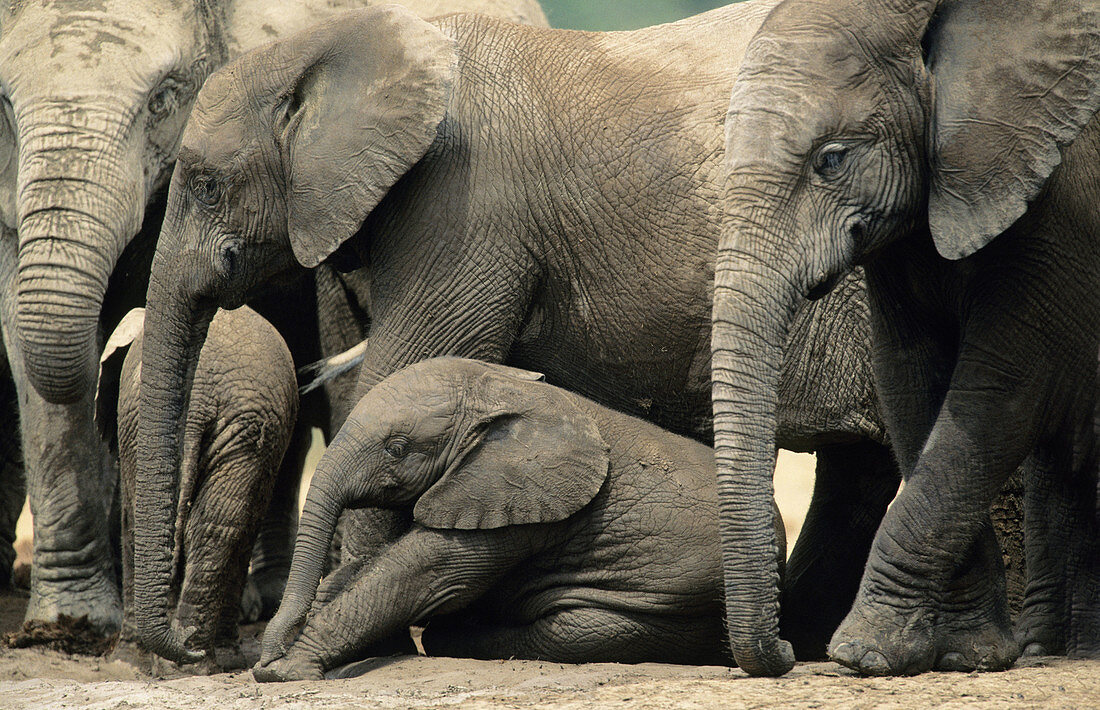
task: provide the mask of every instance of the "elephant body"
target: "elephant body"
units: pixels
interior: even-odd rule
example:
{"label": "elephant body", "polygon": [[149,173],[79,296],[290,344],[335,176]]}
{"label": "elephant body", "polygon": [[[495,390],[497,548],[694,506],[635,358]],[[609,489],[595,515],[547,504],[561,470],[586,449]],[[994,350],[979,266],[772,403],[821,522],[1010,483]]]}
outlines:
{"label": "elephant body", "polygon": [[[173,589],[175,616],[182,626],[193,629],[192,643],[208,652],[202,666],[206,671],[241,667],[243,660],[238,645],[238,622],[250,557],[263,515],[268,506],[298,412],[297,380],[290,354],[278,332],[254,311],[246,307],[233,311],[222,311],[214,318],[197,370],[184,432],[186,451],[176,529],[182,532],[175,549],[180,571]],[[121,480],[123,571],[125,611],[121,642],[128,645],[137,642],[133,613],[133,510],[134,500],[143,313],[139,309],[126,318],[108,343],[99,395],[99,412],[117,405],[117,435]],[[116,348],[127,348],[122,364]],[[111,396],[111,381],[118,390]]]}
{"label": "elephant body", "polygon": [[[110,633],[121,623],[121,607],[107,522],[114,490],[115,466],[95,432],[92,417],[97,362],[101,344],[126,312],[144,302],[151,254],[165,209],[165,193],[183,126],[200,86],[212,71],[242,52],[302,28],[343,8],[367,6],[366,0],[220,0],[159,3],[136,0],[0,2],[0,186],[0,283],[5,284],[0,299],[4,344],[20,405],[21,444],[31,508],[35,516],[34,555],[27,619],[55,620],[58,614],[87,615],[97,628]],[[516,20],[546,24],[536,0],[408,0],[407,4],[425,15],[461,10],[494,12]],[[256,567],[279,575],[279,550],[293,538],[292,511],[293,495],[283,495],[269,542],[258,555]],[[316,342],[300,350],[294,336],[303,324],[278,322],[301,365],[320,357]],[[4,509],[17,507],[22,485],[5,486]],[[299,304],[313,298],[307,283],[285,295]],[[296,488],[298,470],[281,474],[280,489]],[[308,444],[308,428],[295,434],[296,449]],[[276,594],[281,585],[275,578],[263,584]],[[284,308],[263,309],[268,316],[281,316]],[[288,457],[297,464],[304,452]]]}
{"label": "elephant body", "polygon": [[[875,378],[890,438],[907,485],[881,522],[854,605],[829,645],[832,658],[865,674],[911,674],[929,670],[1001,669],[1011,665],[1020,651],[1100,654],[1100,532],[1096,515],[1096,357],[1100,328],[1100,220],[1096,208],[1100,194],[1100,20],[1090,3],[1062,0],[1024,3],[966,0],[908,2],[787,0],[771,14],[751,43],[733,88],[727,130],[726,219],[716,274],[713,344],[714,397],[720,500],[739,512],[725,545],[730,637],[739,664],[754,674],[784,673],[794,660],[777,635],[770,542],[765,535],[746,545],[747,520],[767,518],[767,506],[752,498],[770,479],[779,367],[786,332],[804,297],[819,297],[858,263],[865,269],[871,311]],[[989,520],[989,505],[1008,477],[1030,455],[1024,474],[1025,541],[1028,584],[1015,639],[1005,610],[1004,579]]]}
{"label": "elephant body", "polygon": [[[425,358],[450,354],[545,371],[549,382],[705,443],[711,438],[709,342],[711,279],[720,224],[713,211],[721,186],[722,119],[738,51],[774,4],[769,0],[729,6],[682,22],[631,32],[597,34],[525,27],[485,17],[454,15],[427,24],[394,9],[353,13],[245,57],[210,78],[186,129],[150,283],[142,404],[143,435],[159,446],[145,450],[139,467],[151,517],[138,520],[137,545],[157,554],[171,525],[163,499],[178,470],[180,450],[175,435],[196,350],[215,303],[228,307],[244,301],[276,277],[332,260],[363,264],[370,274],[357,301],[369,305],[370,330],[358,385],[359,396],[393,372]],[[819,647],[849,605],[871,536],[899,481],[876,408],[870,365],[867,304],[863,280],[855,274],[829,297],[802,310],[785,361],[778,443],[787,448],[818,451],[822,502],[791,560],[807,628]],[[380,548],[394,522],[386,511],[359,511],[343,546],[361,558]],[[163,653],[184,656],[178,636],[164,626],[153,585],[165,581],[168,560],[162,557],[150,577],[149,596],[138,600]]]}
{"label": "elephant body", "polygon": [[[305,508],[286,598],[264,636],[264,656],[254,672],[261,681],[318,678],[327,670],[370,653],[371,646],[413,623],[426,625],[422,642],[428,655],[456,655],[487,659],[515,657],[562,661],[729,663],[722,626],[721,573],[712,449],[543,382],[533,373],[477,361],[442,357],[417,363],[384,380],[359,402],[320,463]],[[412,522],[402,536],[375,559],[348,575],[337,570],[339,590],[326,578],[325,603],[316,603],[299,636],[288,644],[320,581],[312,551],[324,553],[335,516],[340,505],[398,507]],[[401,435],[405,452],[390,453]]]}

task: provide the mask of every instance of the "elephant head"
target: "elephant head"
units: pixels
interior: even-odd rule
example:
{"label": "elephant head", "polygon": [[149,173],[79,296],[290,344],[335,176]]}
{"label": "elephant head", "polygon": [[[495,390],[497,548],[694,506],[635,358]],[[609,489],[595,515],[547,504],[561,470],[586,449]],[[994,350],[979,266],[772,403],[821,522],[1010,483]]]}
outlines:
{"label": "elephant head", "polygon": [[435,358],[412,365],[383,380],[360,400],[318,465],[304,505],[290,574],[280,609],[264,634],[261,665],[283,655],[294,628],[303,620],[313,600],[338,517],[344,508],[371,507],[411,509],[413,521],[423,526],[448,530],[471,530],[562,521],[582,509],[598,494],[609,473],[608,449],[593,418],[583,411],[560,389],[541,383],[539,374],[495,364],[454,358]]}
{"label": "elephant head", "polygon": [[727,127],[725,218],[716,266],[712,340],[713,396],[727,607],[732,648],[738,664],[751,674],[781,675],[794,664],[789,645],[778,637],[778,598],[770,501],[775,452],[776,382],[791,316],[802,299],[824,296],[840,276],[898,239],[931,239],[942,258],[961,259],[975,252],[1018,220],[1061,159],[1061,149],[1075,138],[1100,106],[1100,13],[1085,0],[946,0],[787,0],[773,10],[751,42],[733,89]]}
{"label": "elephant head", "polygon": [[94,388],[98,350],[97,331],[108,280],[119,256],[140,229],[149,203],[168,181],[183,127],[198,90],[211,72],[233,56],[334,11],[316,0],[186,0],[179,2],[32,0],[0,4],[0,216],[6,229],[18,232],[17,316],[14,324],[31,383],[45,399],[56,403],[76,402]]}
{"label": "elephant head", "polygon": [[161,655],[177,660],[188,657],[181,631],[167,626],[163,599],[171,576],[172,511],[180,458],[180,431],[197,356],[215,307],[234,308],[282,274],[317,265],[354,234],[390,188],[430,149],[446,110],[455,55],[451,39],[404,8],[392,5],[347,13],[290,38],[252,52],[212,75],[201,91],[181,143],[161,236],[155,253],[148,294],[140,415],[144,445],[140,451],[136,521],[136,617],[143,641]]}

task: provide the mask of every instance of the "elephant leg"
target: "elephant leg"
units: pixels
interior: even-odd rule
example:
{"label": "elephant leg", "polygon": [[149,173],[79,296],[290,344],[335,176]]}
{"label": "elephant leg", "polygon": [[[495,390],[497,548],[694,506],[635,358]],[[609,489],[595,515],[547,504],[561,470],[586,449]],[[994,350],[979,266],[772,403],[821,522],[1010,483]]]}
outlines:
{"label": "elephant leg", "polygon": [[816,660],[825,658],[828,640],[849,610],[855,597],[875,532],[900,483],[898,468],[889,449],[877,443],[867,441],[854,444],[834,445],[818,449],[815,484],[810,507],[787,566],[781,598],[780,628],[782,637],[790,641],[799,660]]}
{"label": "elephant leg", "polygon": [[[936,667],[948,670],[1004,668],[1011,665],[1017,654],[1006,607],[1003,564],[989,517],[990,503],[1013,471],[1035,446],[1035,380],[1004,381],[1005,375],[1019,371],[1014,362],[1044,362],[1043,353],[1014,353],[1013,363],[989,363],[992,354],[1004,351],[997,341],[1012,342],[1012,334],[975,330],[960,344],[960,334],[943,324],[937,300],[914,297],[907,285],[922,278],[938,278],[934,254],[897,246],[866,268],[876,348],[875,372],[891,438],[906,485],[884,517],[872,547],[855,602],[830,642],[829,657],[860,672],[875,675],[918,673]],[[1004,323],[1003,319],[982,320],[974,311],[975,322]]]}
{"label": "elephant leg", "polygon": [[1087,468],[1095,464],[1086,461],[1085,469],[1074,465],[1070,444],[1061,442],[1040,448],[1037,465],[1028,470],[1025,481],[1027,586],[1023,612],[1017,625],[1017,637],[1025,655],[1066,654],[1083,657],[1096,657],[1100,652],[1100,537],[1096,515],[1095,478]]}
{"label": "elephant leg", "polygon": [[731,665],[732,661],[722,633],[723,627],[718,617],[676,617],[594,608],[576,608],[553,613],[523,625],[507,626],[438,619],[425,626],[422,641],[427,655],[473,658],[487,660],[512,658],[549,660],[568,663],[607,662],[627,663],[660,662],[699,665]]}
{"label": "elephant leg", "polygon": [[1018,654],[1007,611],[1003,565],[988,513],[995,494],[1035,442],[1018,432],[1034,431],[1034,423],[1026,418],[992,422],[985,412],[1019,413],[1029,408],[1020,401],[972,401],[991,398],[992,388],[972,385],[951,390],[908,483],[886,515],[874,541],[860,589],[852,609],[833,637],[829,654],[834,660],[867,674],[910,674],[937,668],[944,670],[997,670],[1010,667]]}
{"label": "elephant leg", "polygon": [[325,670],[369,656],[393,652],[390,639],[400,634],[408,635],[408,626],[424,618],[463,610],[495,586],[506,573],[532,553],[537,526],[519,526],[490,530],[433,530],[416,526],[373,558],[370,564],[363,564],[328,603],[312,609],[296,637],[289,628],[286,639],[275,644],[265,635],[264,647],[282,646],[262,659],[253,672],[258,681],[321,679]]}
{"label": "elephant leg", "polygon": [[[16,527],[26,496],[26,489],[19,437],[7,435],[0,442],[0,588],[9,586],[12,581],[12,573],[16,556],[14,545],[16,538]],[[17,396],[6,357],[0,358],[0,426],[4,432],[15,432],[19,425]]]}
{"label": "elephant leg", "polygon": [[1066,645],[1067,584],[1067,557],[1073,531],[1063,481],[1059,480],[1059,463],[1065,464],[1064,457],[1050,447],[1040,447],[1034,456],[1024,481],[1025,531],[1025,559],[1027,578],[1023,607],[1016,626],[1016,635],[1025,655],[1052,655],[1065,653]]}
{"label": "elephant leg", "polygon": [[299,489],[306,458],[312,443],[311,426],[300,417],[296,424],[288,447],[277,474],[271,499],[252,550],[251,567],[247,585],[253,589],[247,596],[259,600],[258,607],[242,609],[244,622],[248,623],[272,618],[280,602],[289,572],[297,529]]}
{"label": "elephant leg", "polygon": [[93,421],[93,392],[88,392],[77,402],[66,405],[50,404],[40,397],[28,379],[15,333],[15,285],[16,245],[14,235],[6,233],[0,241],[0,319],[4,343],[20,406],[19,420],[27,490],[34,521],[33,559],[30,600],[26,612],[26,620],[56,621],[60,614],[87,618],[102,633],[116,632],[121,625],[122,607],[108,527],[117,474]]}

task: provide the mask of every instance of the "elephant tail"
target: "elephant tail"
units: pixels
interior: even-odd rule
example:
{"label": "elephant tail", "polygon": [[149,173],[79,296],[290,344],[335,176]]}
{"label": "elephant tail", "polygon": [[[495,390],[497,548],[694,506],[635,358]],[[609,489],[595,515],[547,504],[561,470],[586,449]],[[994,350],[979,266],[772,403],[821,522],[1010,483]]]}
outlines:
{"label": "elephant tail", "polygon": [[299,393],[305,395],[341,375],[355,368],[363,361],[369,340],[365,340],[343,352],[304,366],[298,370]]}

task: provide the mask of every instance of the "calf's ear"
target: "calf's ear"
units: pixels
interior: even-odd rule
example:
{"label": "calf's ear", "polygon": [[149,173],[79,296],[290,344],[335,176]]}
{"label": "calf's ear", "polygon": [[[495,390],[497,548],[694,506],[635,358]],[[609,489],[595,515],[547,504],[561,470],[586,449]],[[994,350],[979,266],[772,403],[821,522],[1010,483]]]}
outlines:
{"label": "calf's ear", "polygon": [[929,198],[929,225],[939,254],[950,259],[966,257],[985,245],[1021,217],[1062,158],[1062,150],[1078,136],[1100,108],[1100,8],[1091,0],[985,0],[981,2],[954,0],[941,4],[926,33],[927,65],[934,78],[934,114],[929,134],[932,171]]}
{"label": "calf's ear", "polygon": [[574,403],[562,390],[535,381],[523,370],[523,377],[506,372],[512,368],[491,371],[480,377],[473,398],[482,403],[477,422],[465,440],[457,459],[433,486],[420,497],[414,508],[414,520],[428,527],[446,529],[487,529],[519,524],[550,523],[566,519],[591,502],[606,481],[609,471],[608,448],[593,418]]}

